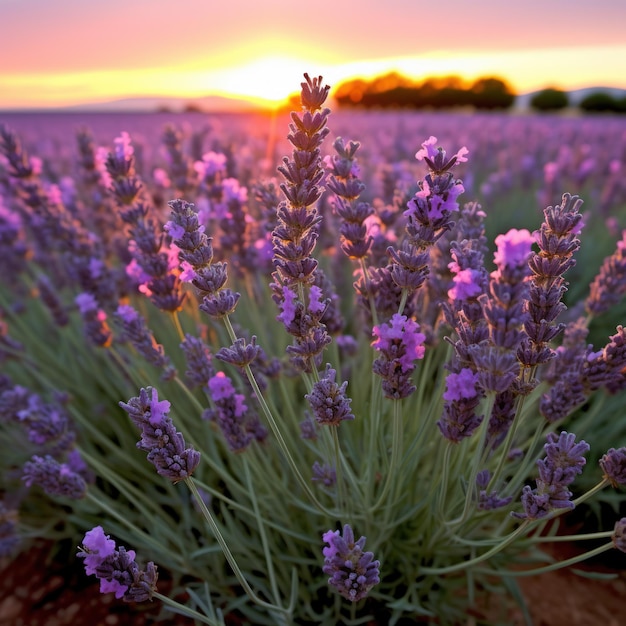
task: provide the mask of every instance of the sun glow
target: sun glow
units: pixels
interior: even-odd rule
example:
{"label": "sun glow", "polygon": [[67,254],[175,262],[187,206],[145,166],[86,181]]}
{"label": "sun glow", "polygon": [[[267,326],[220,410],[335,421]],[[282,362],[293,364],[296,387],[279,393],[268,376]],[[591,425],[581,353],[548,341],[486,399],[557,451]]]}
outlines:
{"label": "sun glow", "polygon": [[253,102],[275,107],[280,106],[294,91],[303,79],[303,72],[312,65],[300,59],[279,56],[265,56],[239,66],[212,71],[208,77],[211,90],[222,95],[233,95],[245,98]]}

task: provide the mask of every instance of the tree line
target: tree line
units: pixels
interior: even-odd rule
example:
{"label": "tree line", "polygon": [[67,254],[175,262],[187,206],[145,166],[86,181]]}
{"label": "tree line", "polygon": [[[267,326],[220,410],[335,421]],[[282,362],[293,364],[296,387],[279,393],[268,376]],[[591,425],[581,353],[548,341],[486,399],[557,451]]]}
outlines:
{"label": "tree line", "polygon": [[[481,110],[503,110],[511,108],[515,103],[516,95],[504,79],[492,76],[479,78],[470,84],[455,76],[429,78],[419,83],[396,72],[390,73],[367,80],[359,78],[343,82],[335,90],[334,97],[339,106],[346,107],[379,108],[403,108],[420,109],[425,108],[442,109],[464,107],[470,107]],[[587,95],[578,105],[583,111],[605,111],[626,112],[626,98],[617,99],[605,92],[598,92]],[[540,111],[556,111],[568,107],[570,103],[567,92],[550,88],[534,94],[530,102],[531,108]]]}

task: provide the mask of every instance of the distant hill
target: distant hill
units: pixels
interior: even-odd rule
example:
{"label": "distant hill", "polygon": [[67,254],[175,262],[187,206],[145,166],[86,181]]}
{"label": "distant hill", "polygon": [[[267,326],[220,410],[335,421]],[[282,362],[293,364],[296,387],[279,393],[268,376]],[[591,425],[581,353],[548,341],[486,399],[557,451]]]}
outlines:
{"label": "distant hill", "polygon": [[109,101],[88,103],[63,107],[49,108],[24,108],[19,111],[46,112],[56,111],[104,113],[119,112],[157,112],[161,111],[176,112],[182,112],[186,110],[194,110],[210,112],[252,112],[262,110],[261,106],[244,99],[232,98],[217,96],[209,96],[197,98],[185,98],[152,96],[121,99]]}
{"label": "distant hill", "polygon": [[[604,92],[609,94],[615,98],[621,98],[626,97],[626,89],[607,87],[588,87],[566,92],[568,95],[570,106],[576,107],[585,97],[592,93],[599,92]],[[535,91],[518,95],[514,104],[514,108],[523,110],[530,108],[530,102],[533,96],[543,90],[537,90]]]}

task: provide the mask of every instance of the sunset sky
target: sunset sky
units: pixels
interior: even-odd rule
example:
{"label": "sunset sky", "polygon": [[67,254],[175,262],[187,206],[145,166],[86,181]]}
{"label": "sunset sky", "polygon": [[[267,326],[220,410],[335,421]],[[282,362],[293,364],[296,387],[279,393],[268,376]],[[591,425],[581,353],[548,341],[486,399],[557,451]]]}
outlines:
{"label": "sunset sky", "polygon": [[505,78],[516,92],[521,93],[548,86],[570,89],[588,86],[626,87],[626,2],[622,0],[526,0],[514,3],[503,0],[448,0],[438,3],[415,0],[319,0],[306,3],[281,0],[29,0],[0,0],[0,108],[47,107],[139,96],[169,96],[194,97],[214,94],[279,101],[298,89],[303,72],[322,74],[330,85],[355,76],[367,77],[395,69],[413,78],[456,74],[468,80],[494,74]]}

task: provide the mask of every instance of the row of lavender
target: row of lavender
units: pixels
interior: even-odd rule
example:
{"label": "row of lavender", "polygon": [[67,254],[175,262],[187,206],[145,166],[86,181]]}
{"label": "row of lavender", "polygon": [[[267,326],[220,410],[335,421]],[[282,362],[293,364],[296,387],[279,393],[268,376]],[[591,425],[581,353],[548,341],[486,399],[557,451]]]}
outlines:
{"label": "row of lavender", "polygon": [[[302,90],[302,112],[291,114],[288,138],[292,151],[277,168],[282,184],[272,177],[274,155],[288,150],[263,118],[223,118],[223,128],[195,128],[188,139],[172,125],[161,134],[162,143],[123,132],[107,147],[99,147],[88,129],[78,131],[76,149],[54,140],[52,128],[41,135],[2,130],[0,237],[3,372],[0,405],[3,440],[3,551],[14,551],[20,536],[70,536],[88,529],[80,555],[105,591],[131,602],[156,598],[204,623],[218,624],[235,609],[254,623],[329,623],[425,616],[453,623],[473,601],[483,582],[495,574],[509,590],[520,573],[509,568],[522,552],[536,564],[523,574],[550,570],[540,549],[548,522],[593,497],[626,484],[626,437],[621,392],[626,382],[623,327],[595,347],[588,342],[595,323],[617,308],[626,290],[626,239],[599,254],[607,257],[601,268],[585,267],[587,292],[567,309],[563,302],[583,234],[607,241],[623,219],[626,130],[620,121],[488,117],[330,116],[324,104],[329,89],[307,77]],[[518,202],[529,215],[511,214],[499,221],[540,218],[536,202],[549,203],[537,232],[515,228],[496,237],[492,271],[483,208],[473,201],[458,207],[461,193],[477,192],[500,216]],[[187,607],[158,593],[156,561],[176,578],[190,576]],[[625,546],[626,519],[617,517],[613,528],[576,538],[606,540],[592,553]],[[423,142],[416,161],[406,158],[433,128],[460,150],[450,158],[433,137]],[[564,184],[591,197],[595,211],[583,217],[580,198],[560,193]],[[152,560],[143,569],[104,529]],[[350,602],[345,606],[334,601],[327,584]],[[365,146],[339,138],[357,134]],[[587,457],[596,459],[582,476]]]}

